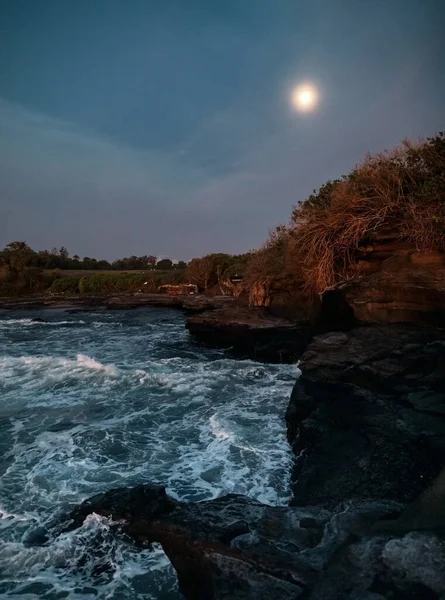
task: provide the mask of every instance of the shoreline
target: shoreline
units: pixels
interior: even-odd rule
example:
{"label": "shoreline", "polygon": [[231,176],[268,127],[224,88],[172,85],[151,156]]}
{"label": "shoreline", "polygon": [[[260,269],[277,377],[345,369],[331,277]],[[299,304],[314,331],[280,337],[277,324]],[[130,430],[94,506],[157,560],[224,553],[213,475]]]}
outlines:
{"label": "shoreline", "polygon": [[[352,581],[360,600],[374,597],[376,588],[380,598],[416,597],[420,580],[422,597],[445,598],[445,582],[439,569],[445,558],[445,549],[438,534],[445,526],[443,491],[445,444],[445,329],[417,323],[315,323],[290,321],[274,316],[266,308],[244,308],[231,297],[173,296],[158,294],[118,295],[100,297],[0,299],[0,308],[13,310],[59,308],[76,311],[100,309],[110,310],[149,307],[177,308],[193,314],[187,318],[185,326],[196,339],[210,346],[223,346],[261,362],[298,362],[301,373],[293,388],[283,422],[294,459],[291,476],[293,494],[289,506],[271,506],[234,494],[202,502],[179,502],[168,496],[164,488],[147,484],[129,488],[115,488],[80,503],[54,531],[54,535],[80,527],[89,513],[120,518],[120,526],[137,547],[159,541],[177,572],[180,589],[186,599],[233,600],[306,597],[311,600],[334,600],[349,593]],[[433,559],[425,574],[415,569],[426,543]],[[403,571],[404,561],[412,554],[414,562],[409,571]],[[367,547],[372,548],[373,562],[368,560]],[[387,556],[391,551],[394,563],[388,563]],[[368,582],[362,590],[363,578]]]}
{"label": "shoreline", "polygon": [[52,308],[56,308],[86,310],[100,308],[112,310],[119,309],[131,309],[141,307],[155,307],[176,308],[190,312],[201,312],[230,305],[234,299],[228,296],[216,296],[212,297],[201,295],[184,295],[170,296],[158,293],[148,294],[114,294],[99,296],[45,296],[0,298],[0,309],[7,310],[17,310],[21,309],[32,310],[38,310]]}

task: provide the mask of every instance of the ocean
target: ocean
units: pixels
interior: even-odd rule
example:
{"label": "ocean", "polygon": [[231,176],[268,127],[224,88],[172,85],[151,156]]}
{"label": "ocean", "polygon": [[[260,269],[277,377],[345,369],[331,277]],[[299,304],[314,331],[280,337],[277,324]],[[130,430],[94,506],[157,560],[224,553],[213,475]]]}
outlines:
{"label": "ocean", "polygon": [[78,530],[47,540],[38,533],[87,497],[112,488],[150,482],[164,485],[171,496],[184,501],[208,500],[229,493],[240,493],[271,505],[286,505],[290,498],[291,450],[286,440],[284,416],[293,384],[299,373],[296,365],[259,364],[249,360],[236,360],[223,351],[202,347],[189,337],[182,312],[169,309],[141,308],[134,310],[71,311],[56,309],[26,311],[0,311],[0,598],[59,600],[63,599],[172,600],[180,599],[174,570],[159,545],[141,551],[113,532],[107,520],[92,514]]}

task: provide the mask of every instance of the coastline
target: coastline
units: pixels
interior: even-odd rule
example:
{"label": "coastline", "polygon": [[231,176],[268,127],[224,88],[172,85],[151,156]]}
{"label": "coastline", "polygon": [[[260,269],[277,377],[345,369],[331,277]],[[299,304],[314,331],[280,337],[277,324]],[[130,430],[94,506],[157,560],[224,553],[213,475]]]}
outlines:
{"label": "coastline", "polygon": [[171,296],[159,293],[147,294],[139,293],[137,294],[118,294],[86,296],[44,296],[0,297],[0,309],[34,309],[57,308],[87,310],[93,308],[118,309],[129,309],[147,306],[157,306],[171,308],[177,308],[192,312],[208,310],[233,303],[233,297],[219,296],[212,297],[201,295],[192,296],[184,295]]}
{"label": "coastline", "polygon": [[[445,507],[443,499],[445,440],[445,330],[440,327],[416,323],[357,323],[349,327],[335,327],[335,322],[321,326],[273,317],[267,309],[241,307],[231,298],[183,297],[143,294],[100,297],[14,299],[0,308],[126,309],[147,306],[172,307],[199,314],[188,316],[186,328],[204,344],[227,347],[261,361],[283,362],[282,347],[292,348],[292,362],[298,361],[301,374],[292,391],[284,422],[295,459],[293,471],[293,498],[288,507],[271,507],[242,496],[231,495],[204,502],[180,503],[166,495],[165,489],[147,484],[131,488],[117,488],[89,499],[68,515],[68,525],[57,524],[54,535],[79,527],[90,512],[119,519],[119,526],[137,546],[160,542],[178,574],[180,588],[186,599],[233,600],[304,597],[313,600],[336,600],[356,588],[354,598],[445,598],[445,578],[439,566],[445,562]],[[429,563],[417,568],[426,547]]]}

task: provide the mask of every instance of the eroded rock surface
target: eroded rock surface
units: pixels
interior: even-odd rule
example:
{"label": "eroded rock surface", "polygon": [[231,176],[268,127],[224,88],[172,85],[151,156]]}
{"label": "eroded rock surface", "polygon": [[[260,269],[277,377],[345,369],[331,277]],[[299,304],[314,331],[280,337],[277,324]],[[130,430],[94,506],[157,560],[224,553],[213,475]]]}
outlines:
{"label": "eroded rock surface", "polygon": [[243,307],[234,305],[229,308],[218,309],[191,316],[187,319],[186,327],[194,337],[207,344],[233,349],[236,353],[267,362],[295,362],[309,342],[313,334],[314,328],[309,323],[299,324],[273,315],[264,308]]}
{"label": "eroded rock surface", "polygon": [[333,504],[348,497],[393,499],[404,502],[413,500],[440,471],[445,462],[445,332],[437,329],[398,325],[356,328],[346,333],[336,332],[315,337],[302,357],[300,365],[302,375],[295,385],[287,413],[288,436],[296,454],[300,454],[295,471],[294,502],[299,505],[318,503]]}
{"label": "eroded rock surface", "polygon": [[435,251],[419,251],[409,243],[401,241],[397,234],[384,236],[359,254],[356,265],[358,274],[362,276],[360,282],[349,287],[346,291],[345,297],[353,309],[357,319],[364,322],[388,323],[393,322],[411,322],[441,325],[445,319],[445,254]]}
{"label": "eroded rock surface", "polygon": [[[445,600],[445,331],[438,328],[399,324],[361,327],[315,336],[299,362],[302,374],[295,386],[286,416],[289,438],[296,456],[292,505],[288,507],[269,507],[246,497],[231,495],[205,502],[193,503],[179,502],[167,496],[164,489],[148,485],[112,490],[94,497],[73,511],[68,520],[49,531],[50,536],[80,527],[92,512],[112,520],[113,527],[141,547],[159,542],[177,571],[180,590],[186,599],[201,600],[383,600]],[[255,329],[270,328],[269,317],[258,311]],[[241,318],[234,327],[247,327]],[[295,334],[293,325],[285,329]]]}
{"label": "eroded rock surface", "polygon": [[[59,534],[81,526],[85,519],[93,512],[113,520],[115,528],[143,547],[159,541],[177,571],[180,590],[188,600],[280,600],[284,599],[335,600],[346,598],[358,600],[382,598],[445,598],[445,576],[440,566],[445,559],[445,542],[434,533],[414,532],[399,536],[389,532],[376,533],[371,529],[375,521],[401,512],[402,504],[389,501],[346,501],[331,509],[316,507],[270,507],[244,497],[232,495],[209,501],[190,504],[178,502],[167,496],[163,488],[146,485],[130,489],[120,488],[94,497],[73,511],[69,520],[56,530]],[[419,562],[424,552],[428,555]]]}

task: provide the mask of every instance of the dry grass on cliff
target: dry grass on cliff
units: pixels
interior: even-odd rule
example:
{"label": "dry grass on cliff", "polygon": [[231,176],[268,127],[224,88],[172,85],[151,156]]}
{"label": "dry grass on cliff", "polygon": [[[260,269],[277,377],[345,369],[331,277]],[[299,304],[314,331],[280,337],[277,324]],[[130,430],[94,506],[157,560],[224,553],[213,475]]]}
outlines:
{"label": "dry grass on cliff", "polygon": [[348,175],[339,180],[329,182],[294,210],[291,223],[280,243],[273,236],[260,251],[256,264],[256,273],[248,273],[248,279],[261,278],[261,269],[268,280],[278,279],[286,273],[295,275],[302,283],[302,288],[308,293],[321,293],[357,277],[356,260],[358,252],[378,238],[388,233],[395,234],[402,240],[410,241],[419,249],[434,249],[445,251],[445,136],[440,134],[434,138],[417,144],[407,142],[390,152],[368,157]]}

